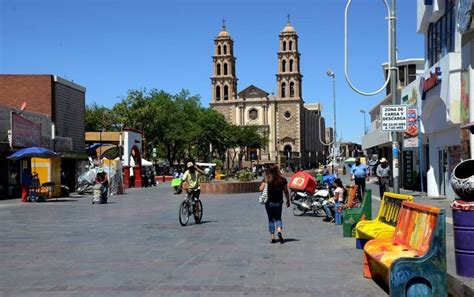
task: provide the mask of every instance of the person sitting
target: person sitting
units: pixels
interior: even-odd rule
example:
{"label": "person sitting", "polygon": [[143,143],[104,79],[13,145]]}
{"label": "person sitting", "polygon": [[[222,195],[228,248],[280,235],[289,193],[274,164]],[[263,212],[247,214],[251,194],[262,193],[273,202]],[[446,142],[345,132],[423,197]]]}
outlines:
{"label": "person sitting", "polygon": [[334,192],[334,196],[329,199],[329,200],[323,207],[327,217],[322,220],[326,222],[331,222],[331,223],[335,221],[334,216],[340,205],[344,203],[344,198],[346,191],[344,187],[340,178],[336,178],[334,181],[333,185],[335,188]]}

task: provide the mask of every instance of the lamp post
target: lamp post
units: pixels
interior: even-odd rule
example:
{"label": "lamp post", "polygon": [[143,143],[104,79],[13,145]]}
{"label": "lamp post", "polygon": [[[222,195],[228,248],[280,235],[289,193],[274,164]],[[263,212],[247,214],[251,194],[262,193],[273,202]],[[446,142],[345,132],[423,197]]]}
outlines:
{"label": "lamp post", "polygon": [[366,111],[364,110],[360,110],[361,113],[363,113],[364,121],[364,127],[363,132],[364,130],[364,135],[368,134],[367,133],[366,118]]}
{"label": "lamp post", "polygon": [[332,152],[332,172],[334,175],[334,163],[336,159],[335,155],[336,151],[336,101],[335,82],[335,73],[330,69],[325,73],[330,77],[332,77],[333,83],[333,133]]}

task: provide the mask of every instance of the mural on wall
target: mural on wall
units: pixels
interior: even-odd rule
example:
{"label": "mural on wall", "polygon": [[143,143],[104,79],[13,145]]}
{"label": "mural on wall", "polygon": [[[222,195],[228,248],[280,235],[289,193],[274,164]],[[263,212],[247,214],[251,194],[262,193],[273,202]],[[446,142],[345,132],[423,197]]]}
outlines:
{"label": "mural on wall", "polygon": [[408,94],[404,95],[404,97],[402,93],[402,104],[407,105],[407,128],[404,133],[403,140],[403,144],[404,148],[418,148],[418,133],[419,133],[417,117],[418,117],[417,107],[418,101],[418,87],[412,87]]}
{"label": "mural on wall", "polygon": [[[470,95],[469,70],[463,70],[461,73],[461,94],[460,113],[460,117],[461,125],[465,125],[470,122],[469,115],[469,99]],[[470,134],[469,129],[461,129],[461,149],[460,156],[462,160],[470,159]]]}

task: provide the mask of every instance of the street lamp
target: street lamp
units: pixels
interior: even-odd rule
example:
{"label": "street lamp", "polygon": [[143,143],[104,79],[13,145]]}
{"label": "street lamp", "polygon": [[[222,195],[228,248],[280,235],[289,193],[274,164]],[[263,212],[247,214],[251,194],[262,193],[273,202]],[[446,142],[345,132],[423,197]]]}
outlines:
{"label": "street lamp", "polygon": [[335,82],[335,73],[330,69],[326,71],[327,76],[332,77],[333,81],[333,133],[332,152],[332,172],[334,175],[334,163],[336,159],[335,157],[336,149],[336,101]]}
{"label": "street lamp", "polygon": [[364,110],[360,110],[361,113],[363,113],[364,121],[364,127],[363,132],[364,130],[364,135],[368,134],[367,133],[366,118],[366,111]]}

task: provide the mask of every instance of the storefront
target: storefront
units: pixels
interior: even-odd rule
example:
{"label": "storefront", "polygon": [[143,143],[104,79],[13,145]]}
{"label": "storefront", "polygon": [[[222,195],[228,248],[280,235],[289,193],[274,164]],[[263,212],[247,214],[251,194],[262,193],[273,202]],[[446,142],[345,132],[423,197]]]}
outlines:
{"label": "storefront", "polygon": [[430,196],[439,196],[454,197],[454,193],[449,185],[449,179],[455,165],[461,161],[460,146],[460,127],[461,93],[460,89],[461,83],[461,57],[459,53],[451,53],[445,56],[425,73],[422,79],[422,100],[421,111],[422,125],[424,129],[428,151],[426,158],[428,162],[427,179],[427,194]]}

